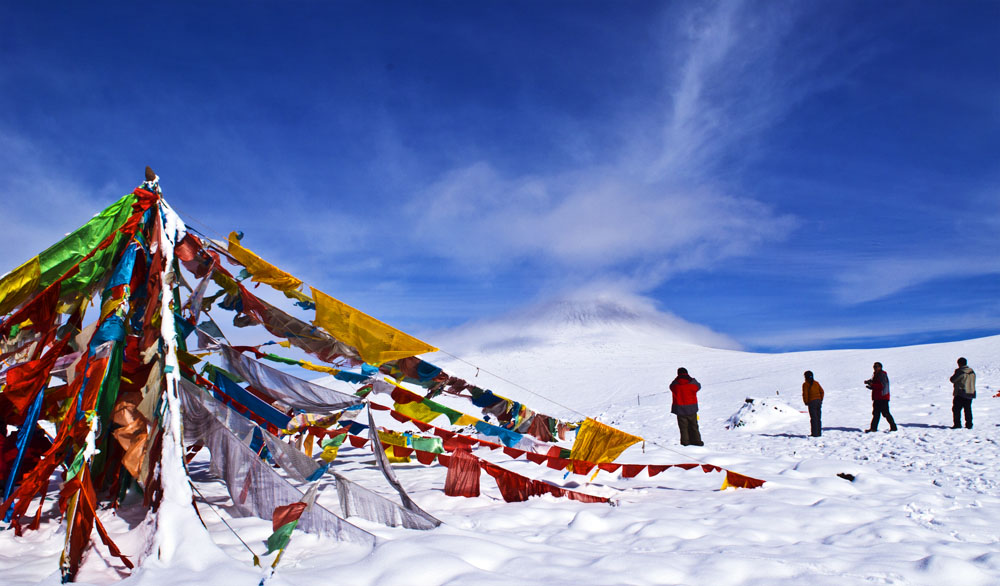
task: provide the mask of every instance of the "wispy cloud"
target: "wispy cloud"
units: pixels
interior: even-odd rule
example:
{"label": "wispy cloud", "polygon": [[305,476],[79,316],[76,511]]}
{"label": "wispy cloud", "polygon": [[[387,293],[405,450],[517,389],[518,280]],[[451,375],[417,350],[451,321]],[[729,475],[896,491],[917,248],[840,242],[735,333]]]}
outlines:
{"label": "wispy cloud", "polygon": [[[848,304],[857,304],[887,298],[906,289],[938,280],[963,279],[992,274],[1000,274],[1000,260],[993,256],[976,252],[971,255],[939,257],[889,257],[871,261],[839,274],[834,292],[837,302]],[[946,282],[941,286],[949,286]]]}
{"label": "wispy cloud", "polygon": [[[772,24],[751,31],[744,29],[748,16],[740,2],[723,2],[684,21],[680,41],[674,33],[670,57],[663,57],[662,100],[651,100],[647,111],[634,113],[626,126],[637,129],[658,127],[659,133],[639,132],[598,165],[544,174],[524,174],[500,169],[488,160],[473,160],[449,170],[420,192],[403,211],[418,226],[412,235],[417,248],[467,267],[499,269],[529,261],[547,267],[552,274],[597,277],[642,272],[645,288],[686,269],[709,268],[722,259],[753,253],[765,241],[784,239],[797,225],[796,218],[715,179],[714,171],[729,152],[776,120],[787,103],[777,93],[768,65],[775,57],[785,27]],[[770,22],[757,15],[754,24]],[[672,55],[685,55],[678,64]]]}
{"label": "wispy cloud", "polygon": [[863,323],[778,330],[744,336],[742,340],[753,347],[786,349],[791,348],[828,348],[836,346],[864,347],[874,344],[884,347],[903,344],[911,345],[916,337],[952,332],[960,333],[975,332],[994,332],[1000,329],[1000,318],[997,313],[999,307],[995,305],[973,313],[951,314],[928,316],[922,319],[914,319],[910,316],[879,320],[873,324],[870,320]]}
{"label": "wispy cloud", "polygon": [[0,127],[0,199],[3,203],[3,228],[0,232],[0,274],[7,272],[59,240],[67,233],[77,228],[114,200],[94,195],[94,190],[61,171],[57,157],[43,151],[35,144]]}

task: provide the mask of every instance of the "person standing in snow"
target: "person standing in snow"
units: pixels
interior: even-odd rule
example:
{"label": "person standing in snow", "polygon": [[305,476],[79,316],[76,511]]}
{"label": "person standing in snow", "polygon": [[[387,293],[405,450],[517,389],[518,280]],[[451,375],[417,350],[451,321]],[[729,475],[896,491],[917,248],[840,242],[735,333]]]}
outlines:
{"label": "person standing in snow", "polygon": [[698,407],[697,394],[701,387],[700,383],[689,375],[686,368],[682,367],[677,369],[677,376],[670,384],[670,389],[672,393],[672,403],[671,412],[676,415],[680,434],[681,445],[685,446],[690,445],[703,446],[704,444],[701,438],[697,418]]}
{"label": "person standing in snow", "polygon": [[821,422],[821,406],[824,395],[824,391],[822,387],[818,382],[814,380],[814,375],[812,371],[805,371],[804,376],[805,381],[802,386],[802,392],[803,402],[808,408],[810,419],[812,437],[819,437],[822,435]]}
{"label": "person standing in snow", "polygon": [[876,432],[880,420],[880,416],[884,415],[890,426],[890,431],[897,431],[897,427],[889,410],[890,390],[889,380],[887,374],[883,369],[883,365],[879,362],[875,362],[873,366],[873,375],[871,379],[865,381],[866,387],[870,389],[873,403],[873,416],[870,427],[866,432]]}
{"label": "person standing in snow", "polygon": [[975,385],[976,376],[973,370],[967,366],[967,361],[963,356],[957,359],[958,367],[950,378],[954,388],[952,409],[953,415],[953,424],[952,429],[961,429],[961,412],[965,411],[966,428],[972,429],[973,425],[971,405],[973,400],[976,396]]}

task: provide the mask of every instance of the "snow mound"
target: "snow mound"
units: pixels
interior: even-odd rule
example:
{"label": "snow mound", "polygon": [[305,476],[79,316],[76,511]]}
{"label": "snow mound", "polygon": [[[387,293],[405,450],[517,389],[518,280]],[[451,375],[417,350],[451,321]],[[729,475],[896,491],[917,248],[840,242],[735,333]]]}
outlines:
{"label": "snow mound", "polygon": [[748,431],[756,431],[771,428],[800,420],[804,415],[797,409],[778,399],[772,398],[755,398],[747,397],[744,403],[737,412],[730,416],[725,425],[725,429],[732,429],[741,428]]}

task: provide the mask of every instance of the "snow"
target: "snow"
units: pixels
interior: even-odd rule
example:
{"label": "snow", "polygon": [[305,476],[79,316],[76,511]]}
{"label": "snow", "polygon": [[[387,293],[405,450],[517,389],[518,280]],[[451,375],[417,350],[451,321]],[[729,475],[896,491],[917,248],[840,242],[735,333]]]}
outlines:
{"label": "snow", "polygon": [[[998,430],[1000,418],[1000,336],[952,343],[887,349],[761,354],[705,347],[634,320],[615,321],[606,311],[598,322],[582,318],[543,328],[519,329],[516,324],[434,341],[462,359],[443,353],[426,358],[454,374],[554,416],[575,419],[588,415],[646,439],[618,458],[623,463],[712,463],[768,482],[761,489],[720,491],[723,474],[672,468],[650,479],[645,472],[631,480],[601,471],[591,482],[493,452],[476,452],[517,472],[593,494],[612,497],[618,506],[582,503],[546,496],[519,503],[504,503],[491,477],[483,473],[479,499],[451,498],[442,494],[446,469],[415,463],[393,467],[417,504],[445,523],[431,532],[389,528],[352,517],[351,521],[380,537],[374,551],[297,532],[267,585],[326,585],[335,579],[355,585],[434,584],[811,584],[995,584],[1000,582],[1000,484]],[[201,515],[213,544],[206,549],[198,538],[179,544],[171,563],[150,563],[125,584],[258,584],[275,556],[262,556],[271,521],[227,516],[225,490],[200,457],[189,464]],[[55,583],[62,536],[58,514],[49,514],[39,530],[16,538],[11,530],[0,533],[0,574],[5,585]],[[681,447],[666,387],[680,365],[702,383],[700,421],[705,447]],[[951,430],[951,376],[958,356],[965,356],[978,375],[974,430]],[[891,408],[900,431],[864,434],[871,417],[870,393],[863,385],[875,360],[883,362],[891,380]],[[351,479],[374,488],[384,485],[369,452],[344,446],[334,468]],[[812,370],[825,389],[822,438],[811,438],[800,390],[804,370]],[[145,526],[125,509],[100,513],[126,554],[140,549]],[[85,560],[80,581],[97,584],[113,582],[127,575],[99,542]],[[194,535],[205,530],[186,517],[172,532]],[[337,510],[330,475],[318,500]],[[220,519],[224,519],[261,559],[264,568],[254,568],[250,552]],[[449,405],[476,414],[471,404],[453,400]],[[745,424],[726,429],[734,416]],[[409,429],[386,417],[383,424]],[[183,514],[165,507],[160,516]]]}

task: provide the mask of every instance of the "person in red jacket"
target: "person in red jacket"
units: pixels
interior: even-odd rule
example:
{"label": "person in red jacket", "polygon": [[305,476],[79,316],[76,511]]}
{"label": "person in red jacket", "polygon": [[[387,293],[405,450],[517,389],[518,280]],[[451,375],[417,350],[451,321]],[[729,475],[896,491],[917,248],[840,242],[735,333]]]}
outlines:
{"label": "person in red jacket", "polygon": [[700,383],[689,375],[686,368],[682,367],[677,370],[677,376],[670,384],[670,389],[672,393],[672,403],[671,412],[677,416],[681,445],[685,446],[690,445],[703,446],[698,425],[697,414],[698,410],[697,393],[701,387]]}
{"label": "person in red jacket", "polygon": [[883,369],[883,365],[879,362],[875,362],[873,366],[873,377],[865,381],[865,385],[871,390],[871,395],[873,403],[873,417],[869,428],[866,432],[876,432],[880,420],[880,416],[884,415],[890,426],[890,431],[894,432],[897,431],[897,427],[889,410],[890,390],[889,381],[887,374]]}

